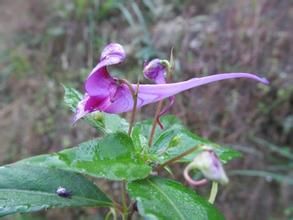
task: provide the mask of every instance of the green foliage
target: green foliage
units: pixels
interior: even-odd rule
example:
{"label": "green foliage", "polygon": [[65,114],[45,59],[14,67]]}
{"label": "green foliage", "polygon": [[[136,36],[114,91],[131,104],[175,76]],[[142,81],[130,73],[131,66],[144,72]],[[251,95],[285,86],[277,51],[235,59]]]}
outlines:
{"label": "green foliage", "polygon": [[[100,131],[106,134],[109,133],[113,133],[118,131],[122,131],[127,132],[129,126],[128,122],[124,119],[117,115],[104,113],[102,112],[98,112],[100,113],[95,113],[88,116],[85,119],[88,123],[99,131]],[[73,88],[67,87],[63,85],[65,94],[64,95],[64,101],[66,106],[70,108],[73,113],[74,111],[75,113],[78,102],[82,99],[82,94],[78,91]]]}
{"label": "green foliage", "polygon": [[81,100],[83,96],[80,92],[73,88],[63,85],[64,91],[64,102],[67,107],[69,107],[72,112],[75,112],[77,106],[79,101]]}
{"label": "green foliage", "polygon": [[[91,182],[81,175],[52,168],[40,167],[22,164],[15,164],[12,165],[0,167],[0,216],[2,216],[14,213],[20,212],[20,213],[36,211],[53,207],[70,207],[93,206],[111,206],[112,204],[111,200]],[[61,186],[66,188],[73,195],[68,198],[59,197],[56,193],[56,189]]]}
{"label": "green foliage", "polygon": [[[8,214],[18,212],[29,212],[51,207],[80,206],[111,206],[111,202],[103,193],[80,174],[88,175],[93,177],[128,182],[128,189],[131,197],[137,201],[140,214],[145,217],[151,217],[157,219],[190,219],[190,216],[197,216],[197,219],[223,219],[223,216],[210,203],[179,183],[158,177],[150,177],[152,169],[156,169],[158,165],[177,157],[191,148],[197,147],[196,151],[180,158],[179,162],[190,162],[198,152],[206,148],[211,148],[217,153],[221,160],[225,162],[240,156],[239,152],[213,143],[194,134],[187,130],[175,116],[167,116],[160,118],[165,128],[162,130],[157,128],[152,146],[148,144],[149,136],[153,121],[149,120],[136,123],[130,136],[126,132],[130,126],[125,120],[118,116],[99,112],[91,114],[84,119],[99,131],[103,132],[104,136],[81,144],[76,147],[66,149],[56,153],[37,156],[22,160],[10,166],[0,168],[0,177],[2,189],[0,199],[0,213]],[[77,90],[64,86],[65,93],[64,100],[66,105],[74,112],[82,96]],[[56,190],[61,185],[74,193],[71,198],[62,198],[56,194]]]}
{"label": "green foliage", "polygon": [[[198,147],[198,150],[184,157],[181,161],[186,162],[190,162],[195,156],[199,152],[206,147],[212,148],[217,154],[224,163],[228,162],[228,161],[241,156],[239,152],[233,149],[222,146],[211,142],[192,133],[184,127],[180,121],[174,116],[169,115],[161,117],[161,121],[164,126],[164,129],[157,128],[154,137],[153,145],[151,148],[154,155],[159,155],[158,160],[162,163],[172,158],[177,156],[191,148]],[[135,129],[134,129],[136,133],[140,133],[147,139],[150,133],[152,125],[152,120],[146,120],[136,124]]]}
{"label": "green foliage", "polygon": [[144,162],[140,157],[140,156],[135,150],[132,140],[127,134],[121,133],[113,133],[102,138],[86,142],[81,144],[77,147],[70,148],[57,153],[37,156],[20,161],[19,163],[24,164],[35,165],[47,167],[53,167],[70,171],[77,172],[100,178],[106,178],[112,180],[132,180],[145,178],[151,173],[151,167]]}
{"label": "green foliage", "polygon": [[128,190],[131,197],[137,201],[138,210],[141,215],[147,218],[159,220],[188,220],[192,219],[203,220],[221,220],[225,218],[221,215],[219,211],[204,199],[199,196],[193,191],[187,188],[181,184],[175,181],[158,177],[153,177],[133,182],[128,184]]}

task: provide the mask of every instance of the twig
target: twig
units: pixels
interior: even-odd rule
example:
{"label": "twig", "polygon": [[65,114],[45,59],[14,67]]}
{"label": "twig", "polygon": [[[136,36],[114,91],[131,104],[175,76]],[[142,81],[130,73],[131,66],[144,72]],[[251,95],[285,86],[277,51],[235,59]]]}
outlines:
{"label": "twig", "polygon": [[[163,126],[160,121],[160,116],[161,116],[166,112],[162,113],[161,110],[163,106],[163,101],[165,100],[162,100],[158,103],[157,108],[153,122],[151,131],[149,141],[149,147],[151,147],[153,140],[155,132],[156,126],[158,123],[160,127],[163,128]],[[169,80],[167,81],[171,81],[173,72],[174,70],[174,63],[173,48],[171,48],[170,58],[170,62],[167,60],[161,60],[161,62],[167,69],[167,75]]]}
{"label": "twig", "polygon": [[128,135],[130,135],[132,130],[135,119],[137,107],[137,99],[139,88],[139,82],[137,83],[136,90],[133,89],[133,87],[127,80],[123,79],[119,79],[119,82],[123,83],[127,85],[130,91],[133,98],[133,108],[131,116],[130,123],[128,131]]}
{"label": "twig", "polygon": [[128,134],[131,135],[131,133],[134,123],[137,110],[137,102],[139,87],[139,83],[138,81],[135,93],[133,97],[133,108],[131,116],[130,123],[129,127]]}
{"label": "twig", "polygon": [[127,197],[125,189],[126,188],[125,185],[126,185],[125,181],[123,181],[121,182],[121,186],[122,202],[122,210],[123,208],[122,215],[122,219],[125,220],[127,219],[128,212],[127,201]]}
{"label": "twig", "polygon": [[162,108],[163,102],[163,100],[162,100],[158,103],[157,108],[153,122],[151,131],[148,144],[149,144],[149,147],[151,147],[153,140],[155,132],[156,126],[158,122],[158,118],[160,114]]}
{"label": "twig", "polygon": [[131,202],[130,206],[128,208],[128,213],[127,220],[131,220],[132,218],[133,213],[134,215],[135,210],[134,206],[136,203],[135,202]]}
{"label": "twig", "polygon": [[117,218],[116,211],[112,208],[110,208],[110,210],[105,217],[105,220],[109,220],[110,216],[112,215],[113,216],[113,220],[117,220]]}
{"label": "twig", "polygon": [[162,169],[166,166],[178,160],[191,153],[195,151],[198,147],[196,146],[192,148],[191,148],[177,156],[169,160],[158,166],[156,170],[158,171]]}

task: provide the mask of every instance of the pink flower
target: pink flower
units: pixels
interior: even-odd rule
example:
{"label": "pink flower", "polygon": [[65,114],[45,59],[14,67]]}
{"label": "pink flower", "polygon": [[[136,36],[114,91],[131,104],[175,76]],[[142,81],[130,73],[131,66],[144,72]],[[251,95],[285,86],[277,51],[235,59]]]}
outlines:
{"label": "pink flower", "polygon": [[[105,47],[101,55],[100,61],[92,71],[85,82],[85,95],[78,105],[74,120],[76,121],[81,118],[92,112],[99,111],[116,114],[131,111],[133,108],[134,102],[132,94],[129,87],[122,81],[116,78],[113,78],[109,73],[107,69],[108,66],[123,62],[126,57],[125,51],[121,45],[116,43],[111,43]],[[250,78],[265,84],[269,84],[267,80],[250,73],[224,73],[198,78],[193,78],[189,80],[175,83],[155,84],[140,84],[139,86],[137,98],[137,109],[148,104],[154,103],[166,98],[171,97],[179,93],[196,87],[225,79],[242,78]],[[156,74],[156,71],[161,71],[161,68],[156,68],[152,74]],[[132,88],[136,90],[137,84],[131,84]]]}

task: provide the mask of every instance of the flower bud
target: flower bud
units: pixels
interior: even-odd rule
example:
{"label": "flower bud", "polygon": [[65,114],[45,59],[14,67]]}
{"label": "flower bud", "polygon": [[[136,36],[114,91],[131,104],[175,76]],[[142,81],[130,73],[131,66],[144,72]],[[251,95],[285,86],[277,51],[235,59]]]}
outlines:
{"label": "flower bud", "polygon": [[164,84],[166,83],[167,69],[166,65],[163,64],[163,60],[157,59],[153,59],[153,60],[146,64],[143,71],[145,77],[150,80],[156,83],[157,84]]}
{"label": "flower bud", "polygon": [[229,180],[221,163],[219,159],[215,153],[211,150],[205,150],[197,155],[194,159],[186,168],[188,170],[193,169],[197,169],[202,172],[202,173],[205,177],[207,179],[218,182],[222,184],[227,184]]}

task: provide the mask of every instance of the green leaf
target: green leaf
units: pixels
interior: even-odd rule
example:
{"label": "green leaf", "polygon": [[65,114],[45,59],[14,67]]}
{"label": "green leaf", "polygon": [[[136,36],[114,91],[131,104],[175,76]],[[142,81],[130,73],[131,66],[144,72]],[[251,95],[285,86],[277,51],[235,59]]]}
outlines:
{"label": "green leaf", "polygon": [[[226,163],[228,161],[241,156],[240,152],[233,149],[221,146],[210,141],[200,137],[192,133],[184,127],[178,119],[174,116],[169,115],[161,117],[161,121],[164,126],[163,130],[157,127],[154,137],[153,145],[152,145],[151,149],[154,155],[160,155],[158,158],[159,162],[162,163],[168,160],[181,154],[189,149],[195,147],[199,149],[184,157],[181,161],[188,162],[192,160],[195,156],[195,155],[201,151],[203,147],[210,147],[214,149],[214,150],[220,158],[222,162]],[[147,120],[136,124],[135,129],[139,130],[147,139],[149,136],[152,124],[152,120]]]}
{"label": "green leaf", "polygon": [[77,105],[79,102],[83,97],[83,95],[79,92],[73,88],[63,85],[64,91],[64,101],[65,105],[69,107],[72,112],[75,112]]}
{"label": "green leaf", "polygon": [[135,150],[134,145],[130,137],[124,133],[115,133],[104,136],[105,137],[80,144],[79,146],[64,150],[57,153],[42,155],[26,159],[17,163],[22,163],[43,166],[54,167],[62,169],[81,173],[96,177],[101,177],[113,180],[133,180],[147,177],[151,171],[151,167],[149,167]]}
{"label": "green leaf", "polygon": [[[0,216],[21,212],[20,213],[37,211],[53,207],[68,207],[91,206],[111,206],[112,204],[111,200],[91,182],[81,175],[74,173],[56,169],[19,164],[0,167]],[[71,192],[71,197],[67,198],[61,197],[56,194],[56,189],[61,186]]]}
{"label": "green leaf", "polygon": [[152,177],[147,179],[132,182],[128,184],[128,190],[132,199],[137,201],[138,210],[141,215],[147,218],[159,220],[188,220],[192,219],[203,220],[223,220],[224,218],[222,214],[212,205],[205,200],[190,189],[175,181],[158,177]]}
{"label": "green leaf", "polygon": [[149,148],[148,143],[148,141],[145,136],[141,134],[141,130],[137,127],[132,128],[131,137],[136,148],[139,149],[147,149]]}
{"label": "green leaf", "polygon": [[[98,112],[88,115],[90,116],[85,117],[85,121],[95,128],[99,131],[101,131],[106,134],[113,133],[118,132],[116,131],[127,132],[128,130],[129,125],[126,120],[115,114],[109,114],[102,112]],[[65,94],[64,95],[64,101],[66,105],[70,108],[72,112],[76,112],[77,105],[82,98],[83,97],[81,93],[73,88],[67,87],[63,85]]]}

